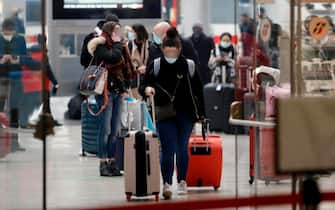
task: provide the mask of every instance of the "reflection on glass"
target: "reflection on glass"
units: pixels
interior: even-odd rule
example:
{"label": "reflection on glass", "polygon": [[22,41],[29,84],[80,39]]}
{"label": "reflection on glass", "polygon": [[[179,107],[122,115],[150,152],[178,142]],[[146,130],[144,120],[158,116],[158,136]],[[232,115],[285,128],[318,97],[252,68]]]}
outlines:
{"label": "reflection on glass", "polygon": [[67,56],[75,54],[75,35],[73,34],[61,34],[60,37],[60,45],[59,54],[63,56]]}

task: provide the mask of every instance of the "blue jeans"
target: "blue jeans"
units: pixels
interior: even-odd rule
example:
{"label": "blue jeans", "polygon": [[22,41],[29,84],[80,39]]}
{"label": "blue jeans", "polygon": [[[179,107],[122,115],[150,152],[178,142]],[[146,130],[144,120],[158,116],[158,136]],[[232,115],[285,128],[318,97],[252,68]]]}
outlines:
{"label": "blue jeans", "polygon": [[[115,158],[115,146],[117,135],[119,128],[121,120],[121,96],[115,93],[110,93],[109,98],[108,104],[105,110],[99,115],[99,119],[100,125],[99,124],[98,145],[98,155],[100,159],[111,158]],[[103,96],[97,96],[96,99],[98,106],[101,107],[104,100]]]}
{"label": "blue jeans", "polygon": [[193,127],[193,123],[189,115],[182,113],[178,113],[175,119],[160,121],[157,124],[157,129],[159,134],[161,145],[161,170],[163,179],[163,183],[172,184],[172,180],[174,169],[174,157],[176,153],[176,159],[178,174],[177,178],[179,182],[186,179],[189,158],[188,153],[188,148],[189,138],[191,134]]}

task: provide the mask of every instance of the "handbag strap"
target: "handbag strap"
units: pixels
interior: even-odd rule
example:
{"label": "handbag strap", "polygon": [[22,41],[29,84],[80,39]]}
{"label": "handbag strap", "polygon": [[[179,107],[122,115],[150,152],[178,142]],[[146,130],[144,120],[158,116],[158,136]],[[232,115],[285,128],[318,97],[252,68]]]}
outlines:
{"label": "handbag strap", "polygon": [[160,85],[157,83],[154,84],[165,93],[169,97],[171,102],[174,102],[178,87],[180,86],[181,80],[184,77],[181,75],[177,75],[177,80],[178,78],[175,89],[174,90],[173,94],[170,93]]}
{"label": "handbag strap", "polygon": [[190,92],[192,100],[195,110],[196,117],[199,119],[200,117],[199,113],[199,109],[196,103],[192,89],[191,81],[190,78],[191,76],[188,72],[187,77],[187,79]]}
{"label": "handbag strap", "polygon": [[91,109],[88,102],[88,97],[86,97],[86,102],[87,108],[90,114],[97,117],[98,116],[105,110],[108,104],[108,87],[107,89],[108,82],[105,82],[104,89],[104,99],[103,104],[100,109],[97,113],[94,113]]}

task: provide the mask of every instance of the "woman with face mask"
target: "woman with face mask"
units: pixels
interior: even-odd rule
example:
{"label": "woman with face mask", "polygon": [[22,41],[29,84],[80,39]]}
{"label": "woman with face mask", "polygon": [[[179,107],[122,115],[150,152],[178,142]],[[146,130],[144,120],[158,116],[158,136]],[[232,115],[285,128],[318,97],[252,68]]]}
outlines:
{"label": "woman with face mask", "polygon": [[182,45],[176,29],[173,27],[167,31],[167,34],[162,43],[162,49],[163,55],[155,60],[148,68],[148,70],[140,87],[140,92],[143,97],[154,96],[154,100],[156,105],[157,117],[157,129],[161,144],[161,170],[164,184],[163,191],[163,195],[165,199],[170,199],[172,195],[172,178],[174,170],[174,157],[176,154],[176,159],[178,174],[178,193],[183,194],[187,193],[187,185],[185,181],[188,167],[188,146],[189,138],[193,128],[194,122],[204,118],[203,97],[203,87],[193,61],[187,59],[181,55],[181,51]]}
{"label": "woman with face mask", "polygon": [[[103,27],[103,31],[102,35],[91,40],[88,44],[88,51],[93,57],[93,63],[97,65],[102,64],[108,71],[108,92],[109,98],[107,106],[99,116],[100,120],[98,140],[98,155],[100,159],[100,176],[120,176],[121,174],[116,162],[115,151],[115,144],[118,127],[121,121],[120,116],[121,112],[120,108],[122,99],[124,99],[127,94],[127,85],[134,75],[134,71],[127,46],[121,42],[121,27],[118,23],[112,22],[106,22]],[[104,101],[104,96],[96,96],[97,105],[102,106]]]}
{"label": "woman with face mask", "polygon": [[131,83],[132,93],[135,98],[140,99],[141,99],[141,97],[138,92],[138,87],[140,84],[141,79],[142,81],[142,75],[146,74],[145,73],[149,55],[149,49],[150,45],[149,36],[147,31],[144,25],[140,24],[134,24],[131,31],[129,31],[128,35],[129,41],[128,46],[133,64],[135,69],[137,72],[137,78]]}
{"label": "woman with face mask", "polygon": [[231,42],[232,38],[231,34],[227,33],[223,33],[220,37],[220,42],[216,49],[214,53],[216,64],[216,66],[221,67],[219,68],[221,71],[222,67],[225,67],[225,72],[226,78],[225,76],[225,81],[221,81],[226,83],[230,83],[232,82],[232,78],[234,74],[234,65],[235,51],[234,47]]}

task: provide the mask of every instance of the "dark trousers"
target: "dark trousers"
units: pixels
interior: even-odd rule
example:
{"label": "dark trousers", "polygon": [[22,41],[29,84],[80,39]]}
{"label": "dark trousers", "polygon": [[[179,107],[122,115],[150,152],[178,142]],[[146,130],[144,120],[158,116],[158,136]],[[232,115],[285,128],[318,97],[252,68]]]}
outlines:
{"label": "dark trousers", "polygon": [[178,174],[177,178],[179,182],[186,179],[189,158],[188,153],[188,146],[189,138],[191,134],[193,128],[193,124],[191,118],[187,114],[183,113],[178,113],[175,119],[160,121],[157,123],[157,127],[161,144],[161,170],[163,178],[163,183],[172,184],[172,180],[174,169],[174,157],[176,154],[176,159]]}

